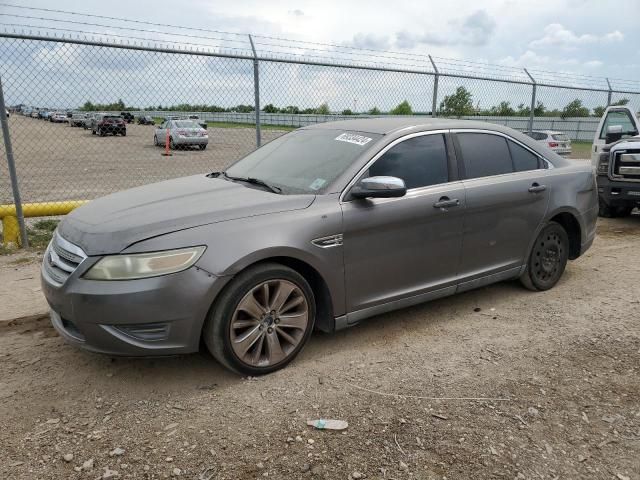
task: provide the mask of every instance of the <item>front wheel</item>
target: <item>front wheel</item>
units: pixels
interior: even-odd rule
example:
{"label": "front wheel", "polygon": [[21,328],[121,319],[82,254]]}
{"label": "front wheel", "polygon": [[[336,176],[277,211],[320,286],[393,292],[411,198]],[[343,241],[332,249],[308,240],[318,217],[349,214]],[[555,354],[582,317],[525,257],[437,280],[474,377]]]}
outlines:
{"label": "front wheel", "polygon": [[555,222],[549,222],[541,231],[536,240],[533,247],[524,274],[520,277],[521,282],[526,288],[536,291],[544,291],[553,287],[560,279],[565,269],[569,253],[569,239],[566,231],[561,225]]}
{"label": "front wheel", "polygon": [[241,273],[228,285],[216,301],[203,330],[203,338],[210,352],[222,365],[241,374],[254,376],[270,373],[284,367],[295,358],[309,338],[313,329],[316,311],[313,292],[304,277],[294,270],[281,264],[270,263],[252,267]]}

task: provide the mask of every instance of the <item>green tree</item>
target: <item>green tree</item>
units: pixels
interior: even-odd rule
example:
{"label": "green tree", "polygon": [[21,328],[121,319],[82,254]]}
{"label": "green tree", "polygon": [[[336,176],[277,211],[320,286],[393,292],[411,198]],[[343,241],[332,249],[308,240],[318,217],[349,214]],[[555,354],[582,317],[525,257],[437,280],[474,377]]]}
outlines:
{"label": "green tree", "polygon": [[411,115],[413,114],[412,109],[408,101],[406,100],[405,100],[399,104],[394,108],[390,111],[390,114],[395,115]]}
{"label": "green tree", "polygon": [[282,109],[281,108],[281,113],[292,114],[298,114],[301,112],[300,111],[299,107],[290,105]]}
{"label": "green tree", "polygon": [[444,116],[452,116],[459,117],[472,115],[474,111],[472,95],[465,87],[459,86],[453,94],[446,96],[440,104],[439,113]]}
{"label": "green tree", "polygon": [[264,106],[262,110],[266,113],[278,113],[279,111],[279,109],[272,104],[268,104]]}
{"label": "green tree", "polygon": [[605,106],[598,106],[593,109],[593,116],[596,117],[602,117],[606,108]]}
{"label": "green tree", "polygon": [[493,107],[489,110],[489,114],[495,116],[511,116],[515,115],[515,112],[508,101],[501,101],[498,105]]}
{"label": "green tree", "polygon": [[328,104],[325,102],[324,102],[316,109],[315,113],[321,115],[326,115],[330,114],[330,112]]}
{"label": "green tree", "polygon": [[589,109],[583,106],[581,99],[575,99],[568,104],[564,107],[561,113],[561,118],[578,117],[585,117],[589,116]]}
{"label": "green tree", "polygon": [[536,105],[534,108],[534,116],[544,116],[546,111],[546,107],[544,105],[541,101],[537,101]]}
{"label": "green tree", "polygon": [[353,114],[352,110],[348,109],[346,109],[342,111],[342,115],[353,115]]}
{"label": "green tree", "polygon": [[370,115],[380,115],[381,113],[381,112],[378,108],[374,106],[374,107],[369,110],[368,113]]}
{"label": "green tree", "polygon": [[629,99],[627,98],[623,98],[611,104],[613,106],[624,106],[628,104],[629,103]]}

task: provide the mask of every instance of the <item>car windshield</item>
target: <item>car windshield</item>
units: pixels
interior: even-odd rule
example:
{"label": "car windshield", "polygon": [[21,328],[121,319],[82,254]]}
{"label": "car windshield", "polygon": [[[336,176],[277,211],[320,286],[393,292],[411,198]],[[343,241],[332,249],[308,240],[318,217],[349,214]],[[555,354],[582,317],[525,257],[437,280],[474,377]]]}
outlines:
{"label": "car windshield", "polygon": [[553,134],[552,137],[554,140],[561,141],[568,141],[569,139],[569,137],[565,134]]}
{"label": "car windshield", "polygon": [[356,158],[372,146],[382,135],[360,132],[318,129],[302,130],[292,132],[276,139],[251,153],[230,167],[226,172],[229,177],[254,178],[280,188],[284,194],[296,194],[323,193],[328,185],[346,170]]}
{"label": "car windshield", "polygon": [[174,123],[175,127],[180,128],[200,128],[200,126],[194,122],[192,121],[187,120],[184,120],[180,121],[174,121]]}

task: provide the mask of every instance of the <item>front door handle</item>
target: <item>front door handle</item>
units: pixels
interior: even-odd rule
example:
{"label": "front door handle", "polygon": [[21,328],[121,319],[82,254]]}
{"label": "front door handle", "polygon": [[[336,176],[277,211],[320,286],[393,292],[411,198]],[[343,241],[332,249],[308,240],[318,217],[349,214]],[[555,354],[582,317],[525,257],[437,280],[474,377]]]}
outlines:
{"label": "front door handle", "polygon": [[533,183],[531,187],[527,190],[532,193],[537,193],[542,192],[546,190],[546,186],[545,185],[541,185],[537,183]]}
{"label": "front door handle", "polygon": [[449,197],[443,196],[435,203],[433,205],[434,208],[444,209],[457,206],[460,204],[459,199],[450,199]]}

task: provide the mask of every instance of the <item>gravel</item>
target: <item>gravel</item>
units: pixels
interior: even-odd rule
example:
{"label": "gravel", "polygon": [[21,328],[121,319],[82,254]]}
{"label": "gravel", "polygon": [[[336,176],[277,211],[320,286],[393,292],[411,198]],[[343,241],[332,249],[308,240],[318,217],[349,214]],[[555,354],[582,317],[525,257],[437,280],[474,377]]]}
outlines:
{"label": "gravel", "polygon": [[[512,281],[370,319],[359,326],[331,335],[315,334],[299,358],[282,371],[260,378],[241,378],[222,369],[207,353],[170,358],[148,359],[111,358],[81,351],[65,344],[46,321],[37,319],[0,326],[0,479],[169,478],[179,470],[180,478],[242,479],[281,478],[368,479],[444,479],[586,478],[628,480],[640,479],[640,292],[637,284],[640,273],[640,216],[600,221],[594,248],[570,266],[557,287],[545,293],[531,293]],[[350,424],[345,431],[314,430],[305,421],[319,418],[342,419]],[[66,463],[61,456],[73,452],[74,460]],[[118,447],[127,453],[109,456]]]}

